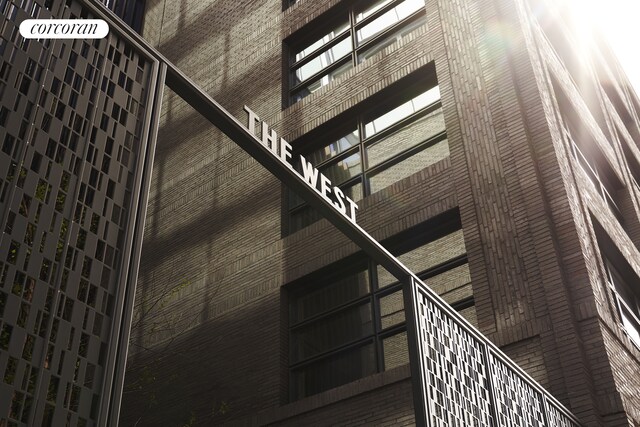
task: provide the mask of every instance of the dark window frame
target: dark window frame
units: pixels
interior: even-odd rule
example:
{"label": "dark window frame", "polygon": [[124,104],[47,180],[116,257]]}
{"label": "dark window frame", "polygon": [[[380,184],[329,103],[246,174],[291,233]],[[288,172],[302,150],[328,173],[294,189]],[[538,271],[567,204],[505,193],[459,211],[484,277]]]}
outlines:
{"label": "dark window frame", "polygon": [[[357,32],[383,15],[407,0],[391,0],[390,2],[361,20],[357,21],[357,15],[376,3],[375,1],[359,1],[350,6],[343,4],[333,8],[313,23],[313,30],[306,26],[290,37],[285,43],[285,70],[286,76],[284,88],[286,88],[285,105],[290,105],[294,104],[309,94],[297,98],[294,96],[310,85],[319,81],[342,67],[348,66],[347,71],[367,59],[361,59],[366,52],[395,34],[400,34],[406,29],[412,30],[426,22],[426,4],[403,19],[393,24],[359,44]],[[318,58],[345,40],[350,40],[350,51],[303,80],[296,82],[296,71]],[[346,24],[346,29],[339,32],[330,40],[296,60],[294,56]],[[335,25],[336,19],[341,24]],[[328,84],[331,80],[321,86]]]}
{"label": "dark window frame", "polygon": [[[289,401],[295,401],[348,383],[348,381],[308,394],[296,389],[294,372],[314,364],[368,345],[373,345],[376,370],[371,374],[385,371],[385,357],[383,340],[406,332],[406,319],[386,327],[382,326],[381,302],[383,298],[402,291],[402,283],[394,281],[380,287],[377,270],[378,264],[361,253],[357,253],[297,280],[285,286],[287,297],[283,299],[286,304],[288,339],[290,346],[288,353]],[[330,318],[349,309],[368,304],[370,310],[371,332],[293,362],[294,342],[293,333],[298,330]],[[316,291],[330,286],[340,279],[364,271],[368,274],[368,292],[301,320],[293,321],[293,306],[297,300]],[[407,230],[382,242],[395,254],[402,255],[461,230],[461,225],[457,209],[445,213],[427,222]],[[447,272],[468,263],[468,258],[466,252],[415,273],[420,279],[425,280]],[[460,311],[476,305],[472,295],[451,303],[452,308]]]}
{"label": "dark window frame", "polygon": [[[620,324],[625,333],[636,347],[640,350],[640,293],[632,287],[628,280],[629,276],[624,274],[616,266],[606,255],[603,254],[607,284],[612,295]],[[635,285],[640,284],[640,280],[633,274]],[[633,302],[628,300],[633,298]]]}
{"label": "dark window frame", "polygon": [[[295,168],[299,170],[299,156],[302,155],[313,163],[306,155],[331,144],[357,131],[358,142],[344,151],[313,165],[321,173],[354,155],[360,155],[359,172],[343,181],[333,183],[351,197],[355,202],[373,194],[370,181],[376,175],[397,165],[417,154],[447,139],[446,129],[396,153],[373,166],[369,166],[368,149],[378,143],[382,143],[385,139],[431,114],[443,109],[441,98],[414,112],[368,137],[365,134],[365,127],[367,123],[422,95],[435,88],[439,88],[439,84],[434,78],[407,85],[405,81],[399,86],[395,85],[388,88],[364,105],[349,111],[310,134],[293,142],[294,152],[293,156]],[[285,235],[299,230],[320,219],[319,217],[300,227],[296,227],[292,220],[293,216],[311,208],[308,204],[297,197],[294,193],[286,191],[284,207],[283,230]],[[345,190],[361,185],[360,194],[349,193]]]}
{"label": "dark window frame", "polygon": [[624,228],[624,217],[619,206],[619,191],[625,187],[615,174],[614,170],[605,156],[588,127],[584,125],[571,100],[556,78],[552,75],[551,85],[560,108],[559,116],[564,137],[569,144],[573,158],[596,188],[597,192],[609,207],[612,213]]}
{"label": "dark window frame", "polygon": [[[634,346],[640,349],[640,279],[625,257],[620,251],[607,232],[592,214],[591,219],[593,224],[602,264],[604,276],[604,284],[609,293],[613,318]],[[634,308],[625,299],[634,298]],[[630,326],[634,331],[629,330]]]}

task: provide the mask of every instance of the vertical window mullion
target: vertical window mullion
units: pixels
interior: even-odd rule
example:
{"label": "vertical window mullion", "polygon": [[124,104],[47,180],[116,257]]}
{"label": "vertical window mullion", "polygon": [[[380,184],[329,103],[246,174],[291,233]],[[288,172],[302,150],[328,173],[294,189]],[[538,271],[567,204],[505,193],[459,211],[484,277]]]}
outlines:
{"label": "vertical window mullion", "polygon": [[354,7],[350,7],[349,12],[350,33],[352,49],[352,65],[354,68],[357,64],[356,39],[356,29],[355,16]]}
{"label": "vertical window mullion", "polygon": [[365,149],[364,140],[364,118],[361,114],[357,120],[358,126],[359,144],[361,155],[362,178],[361,179],[363,191],[363,197],[370,195],[370,190],[368,181],[367,177],[368,165],[368,161],[367,154]]}
{"label": "vertical window mullion", "polygon": [[378,300],[376,291],[378,287],[376,282],[377,278],[375,274],[375,262],[370,261],[368,265],[369,271],[369,285],[371,290],[370,297],[373,320],[374,345],[376,354],[376,363],[378,372],[384,372],[384,351],[381,337],[380,339],[381,325],[380,311],[378,305]]}

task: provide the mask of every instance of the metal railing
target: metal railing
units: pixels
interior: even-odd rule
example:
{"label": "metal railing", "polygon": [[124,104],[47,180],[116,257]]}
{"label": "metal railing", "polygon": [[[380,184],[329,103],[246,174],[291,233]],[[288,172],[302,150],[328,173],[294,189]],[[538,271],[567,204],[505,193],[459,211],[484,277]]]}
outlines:
{"label": "metal railing", "polygon": [[435,426],[445,426],[452,425],[522,427],[535,426],[561,427],[580,426],[579,422],[569,411],[534,380],[506,356],[492,343],[442,300],[421,281],[414,278],[411,282],[411,292],[413,317],[417,330],[418,356],[411,360],[414,386],[420,388],[422,395],[423,413],[416,411],[416,420],[424,418],[424,425]]}

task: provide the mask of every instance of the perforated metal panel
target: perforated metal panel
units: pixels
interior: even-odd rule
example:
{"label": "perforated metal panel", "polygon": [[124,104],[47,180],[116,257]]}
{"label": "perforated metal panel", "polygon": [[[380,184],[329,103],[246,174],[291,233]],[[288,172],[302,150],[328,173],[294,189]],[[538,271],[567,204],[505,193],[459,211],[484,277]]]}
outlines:
{"label": "perforated metal panel", "polygon": [[413,311],[417,340],[412,361],[418,360],[418,367],[413,368],[414,376],[418,374],[417,385],[423,393],[415,405],[424,407],[424,411],[417,411],[417,423],[422,425],[421,416],[427,426],[450,426],[559,427],[580,426],[576,419],[544,390],[455,312],[444,304],[426,285],[416,279],[412,279],[410,293],[413,303],[404,305]]}
{"label": "perforated metal panel", "polygon": [[547,420],[549,426],[566,427],[574,427],[578,424],[571,418],[554,403],[551,402],[547,399],[545,399],[545,408]]}
{"label": "perforated metal panel", "polygon": [[543,410],[542,395],[512,369],[491,353],[489,360],[491,369],[492,381],[494,387],[495,405],[497,415],[498,425],[508,427],[519,427],[532,426],[536,427],[545,425]]}
{"label": "perforated metal panel", "polygon": [[423,344],[421,350],[422,360],[425,367],[425,381],[429,419],[432,426],[485,426],[490,425],[489,396],[487,372],[484,365],[484,346],[466,331],[453,319],[441,310],[422,292],[418,291],[415,297],[419,314],[419,334]]}
{"label": "perforated metal panel", "polygon": [[147,105],[151,65],[114,32],[99,40],[25,40],[18,33],[18,24],[28,18],[92,18],[77,1],[0,0],[2,27],[0,74],[0,217],[3,232],[0,238],[0,304],[0,425],[95,425],[105,379],[105,364],[112,337],[114,302],[121,288],[122,256],[132,237],[127,231],[135,201],[134,176],[142,173],[139,155]]}

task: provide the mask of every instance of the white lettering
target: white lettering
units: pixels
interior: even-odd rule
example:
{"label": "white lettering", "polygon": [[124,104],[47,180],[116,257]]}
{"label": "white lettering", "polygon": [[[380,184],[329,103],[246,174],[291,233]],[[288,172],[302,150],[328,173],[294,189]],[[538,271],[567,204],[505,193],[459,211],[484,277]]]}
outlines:
{"label": "white lettering", "polygon": [[280,138],[280,157],[281,161],[287,165],[288,167],[292,168],[290,161],[292,157],[291,151],[292,147],[284,138]]}
{"label": "white lettering", "polygon": [[[251,110],[248,106],[244,105],[243,108],[248,114],[248,119],[247,130],[254,137],[278,159],[301,178],[312,188],[318,193],[339,212],[353,222],[356,223],[356,211],[358,208],[357,204],[350,198],[346,196],[340,188],[332,185],[331,181],[300,154],[300,161],[302,173],[297,172],[293,167],[291,160],[292,158],[292,146],[283,138],[279,138],[275,129],[270,129],[268,124],[260,119],[256,113]],[[260,138],[256,133],[256,123],[261,123],[261,133]],[[318,175],[320,178],[320,189],[318,189]],[[332,191],[335,197],[331,197]]]}
{"label": "white lettering", "polygon": [[329,179],[324,175],[320,172],[320,187],[321,193],[324,198],[330,202],[331,202],[329,195],[331,187],[331,183]]}
{"label": "white lettering", "polygon": [[278,136],[275,130],[269,131],[269,128],[266,122],[262,122],[262,144],[271,150],[273,154],[277,155],[277,146]]}
{"label": "white lettering", "polygon": [[318,171],[311,163],[307,162],[305,158],[300,154],[301,163],[303,171],[303,178],[309,185],[315,189],[316,187],[318,175]]}
{"label": "white lettering", "polygon": [[351,221],[355,223],[356,221],[356,213],[355,213],[358,208],[357,204],[351,199],[348,197],[346,197],[346,200],[350,207],[350,212],[349,214]]}
{"label": "white lettering", "polygon": [[248,113],[249,117],[248,122],[248,129],[251,134],[255,136],[256,136],[255,129],[255,123],[260,121],[260,119],[255,112],[252,111],[248,106],[244,105],[244,110]]}
{"label": "white lettering", "polygon": [[334,207],[340,211],[343,215],[346,215],[346,207],[343,200],[345,196],[344,194],[339,187],[335,187],[334,186],[333,191],[336,196],[336,202],[333,203]]}

